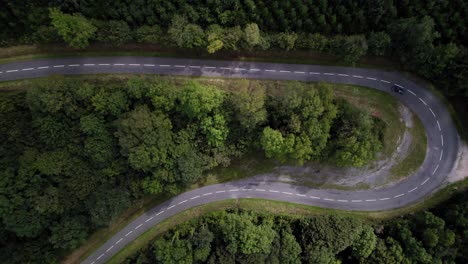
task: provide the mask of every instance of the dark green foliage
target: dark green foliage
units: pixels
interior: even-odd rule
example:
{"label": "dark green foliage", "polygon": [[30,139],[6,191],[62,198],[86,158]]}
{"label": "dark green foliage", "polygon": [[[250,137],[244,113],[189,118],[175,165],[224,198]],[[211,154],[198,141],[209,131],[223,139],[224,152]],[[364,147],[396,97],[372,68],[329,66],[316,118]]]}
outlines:
{"label": "dark green foliage", "polygon": [[127,23],[124,21],[109,20],[111,21],[95,21],[95,26],[97,27],[96,36],[96,40],[100,42],[105,43],[112,46],[120,46],[131,40],[132,36],[131,35],[131,31]]}

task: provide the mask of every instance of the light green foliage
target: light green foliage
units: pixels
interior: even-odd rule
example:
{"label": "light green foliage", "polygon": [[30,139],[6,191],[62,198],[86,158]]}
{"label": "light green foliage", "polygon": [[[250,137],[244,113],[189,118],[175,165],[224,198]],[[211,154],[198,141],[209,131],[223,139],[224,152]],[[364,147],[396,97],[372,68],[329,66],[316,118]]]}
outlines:
{"label": "light green foliage", "polygon": [[252,254],[259,253],[266,254],[270,252],[271,248],[271,244],[274,238],[277,234],[272,228],[273,223],[267,219],[260,223],[255,223],[254,221],[258,220],[253,216],[246,214],[237,215],[233,214],[228,214],[221,220],[220,225],[221,231],[224,236],[224,240],[227,244],[227,249],[231,254],[235,254],[237,252],[244,254]]}
{"label": "light green foliage", "polygon": [[86,18],[78,14],[71,15],[62,13],[59,9],[55,8],[49,8],[49,14],[51,21],[52,19],[52,24],[59,34],[67,44],[74,48],[82,49],[89,45],[89,41],[92,37],[96,29]]}
{"label": "light green foliage", "polygon": [[377,238],[372,227],[368,226],[364,226],[361,233],[358,237],[353,243],[352,248],[352,255],[358,259],[364,259],[370,256],[370,255],[374,250],[376,246],[377,240]]}
{"label": "light green foliage", "polygon": [[204,117],[213,111],[221,106],[224,97],[222,91],[211,86],[205,85],[201,85],[200,83],[193,81],[184,83],[183,90],[179,97],[180,103],[179,110],[189,118],[194,119],[200,119]]}
{"label": "light green foliage", "polygon": [[221,26],[214,24],[215,25],[210,25],[207,30],[207,38],[208,44],[207,49],[208,53],[214,53],[219,50],[223,48],[224,44],[222,40],[223,40],[224,34],[224,30]]}
{"label": "light green foliage", "polygon": [[302,251],[301,247],[297,241],[296,240],[295,236],[289,231],[284,230],[281,232],[280,247],[280,254],[279,263],[290,264],[300,264],[301,260],[300,255]]}
{"label": "light green foliage", "polygon": [[298,37],[298,35],[297,34],[293,32],[292,33],[288,33],[282,32],[284,33],[280,33],[276,34],[275,39],[276,44],[282,49],[288,51],[294,48],[295,48],[295,44]]}
{"label": "light green foliage", "polygon": [[209,116],[201,120],[200,126],[203,132],[207,136],[208,144],[213,147],[219,147],[223,146],[226,139],[228,135],[229,129],[223,116],[219,114],[215,114],[213,117]]}
{"label": "light green foliage", "polygon": [[151,84],[148,91],[146,95],[151,99],[152,104],[155,109],[166,111],[171,111],[175,106],[175,101],[178,95],[178,87],[168,82],[163,81]]}
{"label": "light green foliage", "polygon": [[376,245],[375,249],[365,263],[373,263],[392,264],[403,263],[407,264],[412,263],[404,255],[403,250],[400,244],[392,238],[390,237],[386,239],[378,239]]}
{"label": "light green foliage", "polygon": [[253,23],[249,23],[251,24],[247,24],[244,29],[244,34],[243,38],[245,42],[247,48],[252,48],[260,44],[261,40],[260,30],[257,24]]}
{"label": "light green foliage", "polygon": [[265,152],[265,156],[269,158],[281,158],[284,154],[284,139],[280,131],[273,129],[269,127],[267,127],[263,130],[261,138],[261,143],[262,147]]}
{"label": "light green foliage", "polygon": [[231,94],[228,98],[232,105],[236,119],[245,130],[250,131],[256,128],[266,122],[267,116],[267,112],[265,108],[266,92],[264,87],[253,87],[250,89],[248,81],[244,80],[245,81],[241,81],[240,87],[236,87],[236,93]]}
{"label": "light green foliage", "polygon": [[185,17],[178,16],[174,16],[172,20],[171,25],[168,30],[168,33],[172,41],[174,41],[178,47],[183,48],[187,48],[200,47],[205,45],[205,34],[202,28],[195,24],[189,24]]}
{"label": "light green foliage", "polygon": [[176,238],[171,241],[162,238],[155,241],[153,245],[154,249],[154,255],[158,263],[167,264],[189,264],[193,263],[192,254],[192,250],[191,243],[186,240],[180,240]]}
{"label": "light green foliage", "polygon": [[92,104],[97,112],[104,115],[112,115],[117,116],[124,112],[128,110],[129,104],[128,98],[125,92],[120,90],[114,91],[110,91],[102,90],[95,94],[91,99]]}

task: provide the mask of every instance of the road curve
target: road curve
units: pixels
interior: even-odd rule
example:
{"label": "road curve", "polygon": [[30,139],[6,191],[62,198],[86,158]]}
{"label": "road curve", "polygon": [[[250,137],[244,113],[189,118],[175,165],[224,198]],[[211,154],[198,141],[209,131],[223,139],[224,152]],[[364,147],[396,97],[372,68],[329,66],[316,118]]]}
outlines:
{"label": "road curve", "polygon": [[423,164],[416,172],[405,180],[390,187],[363,191],[347,191],[316,189],[280,183],[249,179],[207,186],[178,195],[148,211],[116,234],[83,262],[92,264],[103,263],[132,241],[151,227],[169,217],[189,208],[215,201],[234,198],[262,198],[338,209],[371,211],[391,209],[408,205],[429,195],[442,185],[455,164],[459,146],[459,137],[449,113],[442,102],[428,90],[409,80],[399,73],[370,69],[288,64],[183,59],[144,57],[96,57],[92,58],[69,58],[37,60],[4,64],[0,64],[0,81],[15,80],[65,74],[131,73],[140,74],[158,74],[261,79],[292,80],[315,82],[321,81],[326,82],[360,85],[388,92],[394,83],[408,90],[404,96],[391,93],[404,103],[421,119],[426,131],[428,146]]}

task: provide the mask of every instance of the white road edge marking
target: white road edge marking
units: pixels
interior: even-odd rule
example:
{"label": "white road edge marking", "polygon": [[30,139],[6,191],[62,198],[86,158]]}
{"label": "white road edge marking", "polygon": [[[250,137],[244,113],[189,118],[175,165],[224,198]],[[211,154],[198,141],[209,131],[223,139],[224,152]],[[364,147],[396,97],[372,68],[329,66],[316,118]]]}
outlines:
{"label": "white road edge marking", "polygon": [[418,97],[421,102],[426,106],[427,106],[427,103],[420,97]]}
{"label": "white road edge marking", "polygon": [[432,175],[434,175],[438,169],[439,168],[439,164],[438,164],[432,173]]}
{"label": "white road edge marking", "polygon": [[407,192],[410,193],[418,189],[418,187],[416,187],[412,189]]}
{"label": "white road edge marking", "polygon": [[421,186],[425,184],[430,178],[429,177],[427,178],[420,184]]}

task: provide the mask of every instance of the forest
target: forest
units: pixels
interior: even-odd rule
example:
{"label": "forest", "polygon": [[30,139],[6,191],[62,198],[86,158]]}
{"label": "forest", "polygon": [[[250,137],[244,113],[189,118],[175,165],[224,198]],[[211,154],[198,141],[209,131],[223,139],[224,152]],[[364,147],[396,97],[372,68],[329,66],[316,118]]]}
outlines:
{"label": "forest", "polygon": [[169,192],[173,195],[179,193],[195,182],[203,179],[205,172],[218,166],[228,166],[232,160],[251,153],[291,164],[301,164],[309,160],[330,162],[340,166],[362,166],[371,161],[382,148],[385,125],[381,120],[339,98],[335,98],[330,85],[321,83],[279,82],[268,90],[263,86],[242,79],[230,92],[214,85],[191,79],[153,78],[135,77],[113,82],[100,78],[79,79],[56,76],[31,82],[25,90],[3,92],[0,96],[0,224],[1,239],[0,259],[9,261],[4,263],[49,263],[59,259],[61,255],[79,246],[96,229],[106,226],[135,201],[147,195],[156,195]]}
{"label": "forest", "polygon": [[381,0],[375,1],[352,0],[308,1],[300,0],[272,1],[234,0],[230,1],[210,0],[196,1],[174,0],[170,1],[162,0],[105,0],[101,1],[83,0],[50,1],[46,0],[4,0],[0,10],[0,45],[64,43],[79,49],[84,48],[91,43],[103,43],[111,48],[133,42],[139,42],[211,53],[220,52],[236,52],[273,49],[281,51],[306,50],[315,53],[328,53],[336,56],[346,63],[353,64],[364,56],[384,56],[401,63],[402,67],[431,80],[448,96],[468,96],[467,74],[468,68],[467,35],[468,2],[462,0],[448,1],[436,1]]}
{"label": "forest", "polygon": [[305,216],[290,214],[282,215],[238,209],[230,209],[211,213],[178,225],[154,239],[151,243],[127,259],[124,263],[131,264],[160,263],[164,264],[195,263],[283,263],[313,263],[318,264],[341,263],[374,263],[383,264],[406,263],[468,263],[468,193],[464,192],[434,209],[381,222],[365,221],[361,218],[336,214]]}

